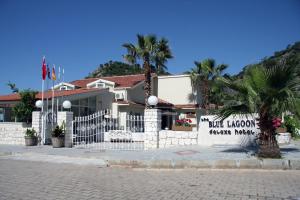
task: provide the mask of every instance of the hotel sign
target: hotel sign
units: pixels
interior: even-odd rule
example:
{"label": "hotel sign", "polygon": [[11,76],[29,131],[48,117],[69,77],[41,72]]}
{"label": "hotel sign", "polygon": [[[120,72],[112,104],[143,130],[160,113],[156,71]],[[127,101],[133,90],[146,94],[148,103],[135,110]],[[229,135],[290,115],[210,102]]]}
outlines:
{"label": "hotel sign", "polygon": [[204,140],[208,143],[217,144],[234,144],[249,143],[253,143],[256,136],[259,131],[259,128],[257,124],[256,116],[246,115],[248,116],[231,116],[226,119],[222,121],[218,119],[216,115],[208,115],[204,116],[201,116],[200,120],[199,129],[201,133],[205,138]]}
{"label": "hotel sign", "polygon": [[[249,134],[247,135],[253,134],[251,135],[255,134],[255,131],[251,129],[257,128],[256,127],[256,123],[255,119],[235,119],[237,120],[232,119],[234,120],[229,120],[224,122],[224,121],[208,121],[209,128],[210,130],[210,134],[222,134],[227,135],[236,134],[234,135],[243,134]],[[233,133],[232,130],[232,129],[234,129]]]}

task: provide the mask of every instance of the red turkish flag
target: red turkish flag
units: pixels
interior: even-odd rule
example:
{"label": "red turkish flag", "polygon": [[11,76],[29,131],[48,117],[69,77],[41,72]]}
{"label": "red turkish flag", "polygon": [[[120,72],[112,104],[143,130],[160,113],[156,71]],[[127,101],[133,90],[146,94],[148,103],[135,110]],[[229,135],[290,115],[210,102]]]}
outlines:
{"label": "red turkish flag", "polygon": [[47,71],[45,59],[45,57],[43,57],[42,70],[42,79],[45,80],[46,79]]}

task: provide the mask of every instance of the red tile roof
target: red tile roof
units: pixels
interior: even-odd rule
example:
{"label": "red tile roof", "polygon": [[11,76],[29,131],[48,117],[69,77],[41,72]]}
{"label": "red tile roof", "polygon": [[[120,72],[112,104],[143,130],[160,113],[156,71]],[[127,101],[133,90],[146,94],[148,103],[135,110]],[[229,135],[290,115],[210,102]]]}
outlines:
{"label": "red tile roof", "polygon": [[82,88],[86,88],[86,85],[97,80],[101,79],[109,81],[116,83],[116,88],[131,87],[132,87],[141,82],[145,80],[144,74],[135,74],[137,75],[133,75],[115,76],[107,77],[91,78],[79,80],[76,80],[69,83],[72,84],[78,87]]}
{"label": "red tile roof", "polygon": [[144,106],[144,104],[131,101],[121,100],[116,100],[118,101],[113,101],[119,104],[120,105],[135,105]]}
{"label": "red tile roof", "polygon": [[15,101],[20,100],[20,98],[19,94],[15,93],[16,94],[12,94],[4,95],[0,96],[0,101]]}
{"label": "red tile roof", "polygon": [[[131,101],[119,100],[113,102],[116,102],[122,105],[122,104],[124,105],[135,104],[144,106],[146,104],[142,103],[139,103]],[[160,107],[165,106],[169,107],[173,107],[173,104],[164,100],[163,100],[159,98],[158,99],[158,104],[156,104]]]}
{"label": "red tile roof", "polygon": [[200,107],[199,106],[199,104],[176,104],[175,107],[176,108],[182,109],[180,108],[187,109],[192,108],[192,109]]}
{"label": "red tile roof", "polygon": [[[54,96],[56,97],[67,96],[73,95],[86,93],[98,91],[103,90],[105,89],[93,88],[88,89],[86,88],[79,88],[81,89],[69,90],[57,90],[54,92]],[[51,98],[52,96],[52,91],[48,90],[50,91],[45,92],[44,94],[44,98]],[[37,99],[41,99],[42,98],[42,94],[40,91],[36,96]]]}
{"label": "red tile roof", "polygon": [[[103,90],[105,89],[93,88],[89,89],[83,88],[80,89],[73,90],[69,90],[55,91],[54,93],[54,97],[67,96],[79,94],[93,92]],[[8,94],[10,95],[6,95],[0,96],[0,101],[19,101],[20,99],[20,95],[18,94]],[[52,98],[52,92],[50,89],[49,91],[45,91],[44,96],[44,98]],[[42,94],[40,91],[36,96],[37,99],[41,99],[42,98]]]}
{"label": "red tile roof", "polygon": [[99,79],[100,78],[87,78],[89,79],[76,80],[69,83],[71,84],[81,88],[86,88],[86,86],[87,84],[95,81]]}
{"label": "red tile roof", "polygon": [[[94,90],[100,90],[95,88],[87,89],[86,86],[87,84],[95,81],[101,79],[114,82],[116,83],[116,88],[131,87],[132,87],[141,82],[144,81],[144,74],[138,74],[136,75],[115,76],[109,77],[91,78],[79,80],[76,80],[69,83],[74,85],[79,88],[78,89],[72,90],[59,91],[55,90],[55,97],[58,96],[67,96],[77,94],[90,92]],[[0,96],[0,101],[16,101],[20,100],[20,98],[19,94],[8,94],[10,95],[6,95]],[[46,99],[47,98],[51,98],[52,96],[52,91],[48,91],[44,93]],[[43,98],[41,97],[41,93],[38,93],[36,97],[39,99]]]}
{"label": "red tile roof", "polygon": [[158,106],[165,106],[172,107],[175,106],[171,103],[165,100],[158,98]]}
{"label": "red tile roof", "polygon": [[130,75],[122,76],[104,77],[99,78],[101,79],[114,82],[116,83],[116,87],[132,87],[141,82],[145,80],[145,78],[144,74],[139,74],[135,75]]}

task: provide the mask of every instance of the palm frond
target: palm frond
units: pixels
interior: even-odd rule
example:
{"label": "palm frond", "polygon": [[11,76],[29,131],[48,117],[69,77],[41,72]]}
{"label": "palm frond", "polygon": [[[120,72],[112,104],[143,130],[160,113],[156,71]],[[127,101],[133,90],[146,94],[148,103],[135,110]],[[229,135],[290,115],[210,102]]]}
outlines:
{"label": "palm frond", "polygon": [[243,104],[239,105],[234,105],[226,106],[220,110],[217,114],[217,119],[223,120],[227,118],[232,115],[234,116],[237,115],[244,115],[249,114],[249,107],[247,105]]}
{"label": "palm frond", "polygon": [[144,49],[145,47],[145,37],[143,35],[139,34],[137,34],[138,42],[138,44],[137,44],[139,48]]}

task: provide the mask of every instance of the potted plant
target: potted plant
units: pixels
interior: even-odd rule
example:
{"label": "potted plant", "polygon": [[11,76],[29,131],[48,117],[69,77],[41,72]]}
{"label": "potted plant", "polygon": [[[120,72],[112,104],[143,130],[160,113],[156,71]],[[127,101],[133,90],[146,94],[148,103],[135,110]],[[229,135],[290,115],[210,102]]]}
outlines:
{"label": "potted plant", "polygon": [[180,119],[175,121],[175,126],[173,123],[172,128],[172,130],[175,131],[192,131],[191,121],[192,123],[191,119],[187,119],[183,118],[185,119]]}
{"label": "potted plant", "polygon": [[281,118],[277,117],[278,118],[275,118],[272,120],[273,126],[276,130],[276,133],[286,133],[287,131],[287,130],[284,123],[283,124]]}
{"label": "potted plant", "polygon": [[28,146],[36,146],[38,141],[37,139],[36,132],[33,128],[31,129],[26,129],[25,134],[25,145]]}
{"label": "potted plant", "polygon": [[53,129],[52,135],[52,139],[51,137],[52,142],[52,146],[55,148],[59,148],[64,147],[64,139],[65,133],[64,122],[59,128],[58,124],[54,130]]}
{"label": "potted plant", "polygon": [[277,139],[278,144],[289,144],[291,139],[291,134],[289,133],[287,133],[287,129],[285,125],[282,121],[281,118],[277,118],[279,117],[272,119],[273,127],[277,130],[275,130],[277,134],[276,137],[276,141]]}

